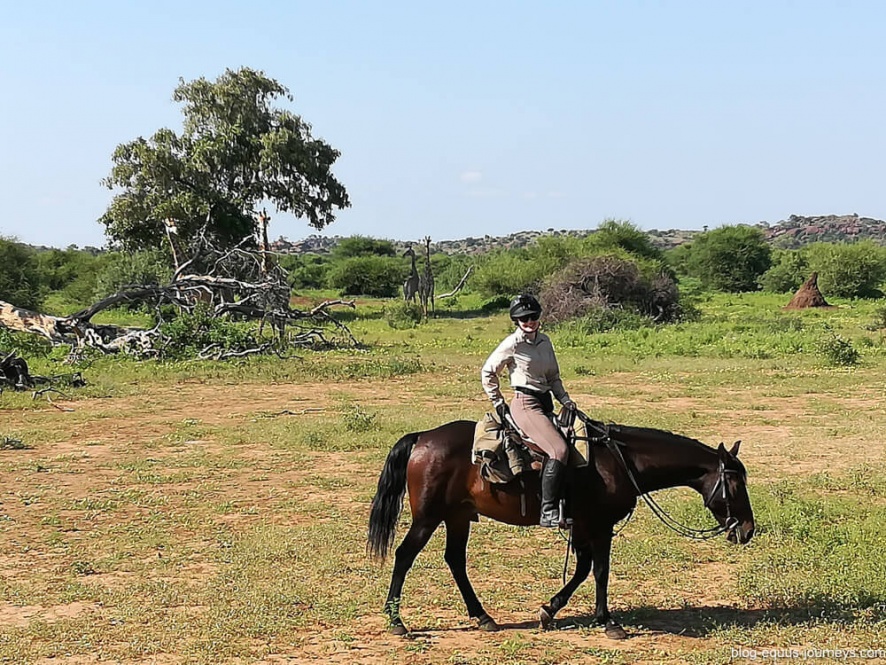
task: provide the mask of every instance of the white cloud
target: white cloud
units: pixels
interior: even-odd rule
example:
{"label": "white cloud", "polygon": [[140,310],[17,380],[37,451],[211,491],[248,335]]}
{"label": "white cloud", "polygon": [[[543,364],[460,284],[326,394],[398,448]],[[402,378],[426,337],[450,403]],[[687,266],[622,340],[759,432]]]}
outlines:
{"label": "white cloud", "polygon": [[466,184],[477,184],[482,180],[483,176],[482,172],[473,170],[469,170],[461,173],[459,177],[460,181]]}

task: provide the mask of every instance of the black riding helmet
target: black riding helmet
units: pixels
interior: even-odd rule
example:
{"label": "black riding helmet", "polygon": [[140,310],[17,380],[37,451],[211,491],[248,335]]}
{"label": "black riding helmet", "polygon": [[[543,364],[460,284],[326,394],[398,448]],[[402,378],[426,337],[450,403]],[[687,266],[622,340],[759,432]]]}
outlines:
{"label": "black riding helmet", "polygon": [[509,312],[510,318],[514,321],[522,317],[532,315],[541,316],[542,308],[538,300],[533,295],[524,294],[518,296],[511,301]]}

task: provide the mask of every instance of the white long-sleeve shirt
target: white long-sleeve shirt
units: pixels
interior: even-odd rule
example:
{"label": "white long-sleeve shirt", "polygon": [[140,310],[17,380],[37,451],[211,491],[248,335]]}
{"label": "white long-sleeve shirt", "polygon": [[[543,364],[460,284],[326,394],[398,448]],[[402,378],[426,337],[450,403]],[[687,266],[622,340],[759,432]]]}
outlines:
{"label": "white long-sleeve shirt", "polygon": [[500,388],[499,374],[507,366],[511,387],[521,387],[540,392],[551,391],[561,404],[571,401],[561,382],[559,366],[549,337],[538,331],[534,340],[530,341],[525,332],[518,328],[515,332],[504,339],[488,358],[481,371],[481,380],[484,390],[496,407],[505,401]]}

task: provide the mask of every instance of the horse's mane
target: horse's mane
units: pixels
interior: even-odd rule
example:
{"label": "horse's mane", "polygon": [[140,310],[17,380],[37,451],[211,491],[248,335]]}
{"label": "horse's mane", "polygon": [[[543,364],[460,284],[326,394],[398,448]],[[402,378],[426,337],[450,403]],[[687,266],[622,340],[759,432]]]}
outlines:
{"label": "horse's mane", "polygon": [[617,434],[621,432],[628,436],[635,436],[639,438],[650,438],[658,440],[662,443],[669,444],[681,444],[695,446],[708,451],[714,451],[712,447],[696,439],[665,430],[653,428],[618,424],[613,424],[609,426],[610,434],[616,434],[613,438],[617,439]]}

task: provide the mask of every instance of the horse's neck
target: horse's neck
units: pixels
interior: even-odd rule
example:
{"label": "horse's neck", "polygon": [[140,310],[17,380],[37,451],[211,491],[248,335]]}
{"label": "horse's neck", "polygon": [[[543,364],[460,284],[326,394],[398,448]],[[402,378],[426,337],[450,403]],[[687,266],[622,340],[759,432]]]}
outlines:
{"label": "horse's neck", "polygon": [[627,441],[625,456],[631,466],[640,489],[645,493],[672,487],[685,486],[701,491],[702,477],[717,465],[716,451],[696,441],[674,437],[670,438],[663,436],[659,438],[649,438],[637,437]]}

